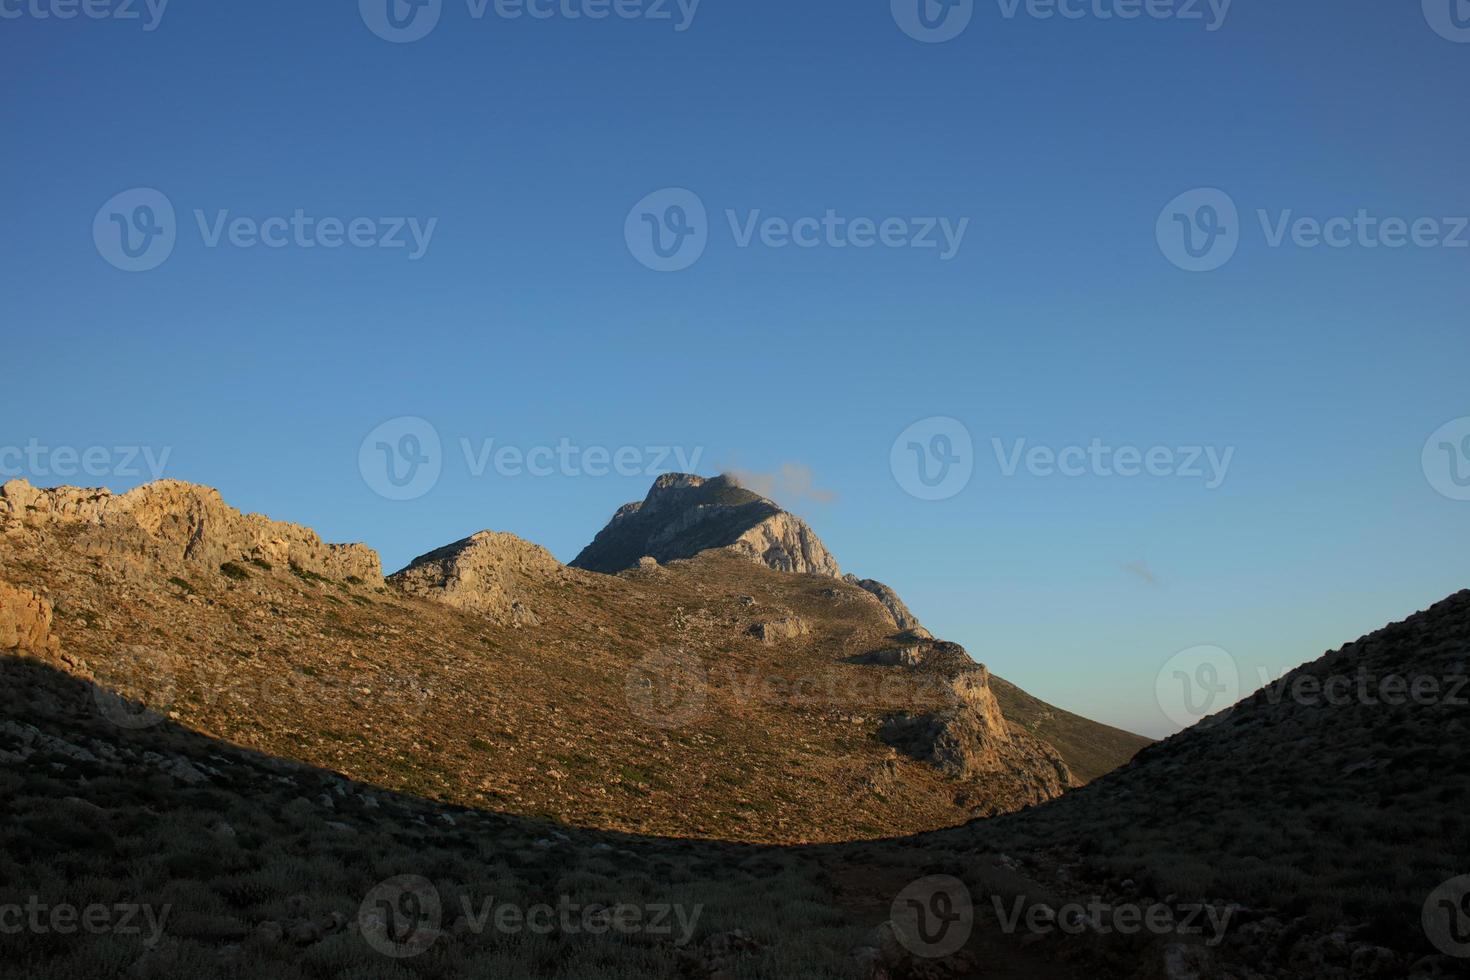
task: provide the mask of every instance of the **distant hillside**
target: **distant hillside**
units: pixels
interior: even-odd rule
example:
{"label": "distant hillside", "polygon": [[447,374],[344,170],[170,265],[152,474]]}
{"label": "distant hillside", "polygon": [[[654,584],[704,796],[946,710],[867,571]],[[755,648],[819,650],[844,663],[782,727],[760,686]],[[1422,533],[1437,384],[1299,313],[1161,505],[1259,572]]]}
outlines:
{"label": "distant hillside", "polygon": [[1046,703],[999,677],[992,675],[992,687],[1004,713],[1009,720],[1056,748],[1065,760],[1078,780],[1085,783],[1114,770],[1140,750],[1153,743],[1151,739],[1098,723]]}
{"label": "distant hillside", "polygon": [[1431,977],[1463,974],[1407,969],[1418,957],[1434,955],[1421,921],[1435,889],[1470,870],[1470,591],[1465,591],[1304,665],[1216,716],[1139,752],[1130,764],[1040,808],[921,838],[930,849],[1009,854],[1065,897],[1085,895],[1144,904],[1169,896],[1238,904],[1236,928],[1219,954],[1273,977]]}

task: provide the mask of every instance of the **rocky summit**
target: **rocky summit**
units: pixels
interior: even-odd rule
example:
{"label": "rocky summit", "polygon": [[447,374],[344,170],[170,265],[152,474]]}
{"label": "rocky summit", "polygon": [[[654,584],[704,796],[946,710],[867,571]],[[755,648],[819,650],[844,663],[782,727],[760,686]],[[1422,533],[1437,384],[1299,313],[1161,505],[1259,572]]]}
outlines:
{"label": "rocky summit", "polygon": [[841,573],[837,562],[806,523],[778,507],[775,503],[743,488],[729,475],[708,479],[688,474],[668,474],[657,479],[645,500],[621,506],[606,527],[571,563],[573,567],[612,574],[634,566],[645,556],[662,562],[691,557],[709,549],[726,549],[777,570],[838,577]]}

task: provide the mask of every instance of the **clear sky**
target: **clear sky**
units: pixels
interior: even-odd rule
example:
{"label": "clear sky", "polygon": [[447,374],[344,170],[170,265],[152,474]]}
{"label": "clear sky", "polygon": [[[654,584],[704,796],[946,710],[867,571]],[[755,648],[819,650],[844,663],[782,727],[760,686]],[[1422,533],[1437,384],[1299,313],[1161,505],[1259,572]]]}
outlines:
{"label": "clear sky", "polygon": [[[162,475],[218,486],[231,503],[379,547],[389,568],[482,527],[515,531],[569,561],[622,502],[643,496],[664,446],[697,452],[698,470],[795,474],[775,484],[850,570],[890,582],[930,627],[1041,698],[1150,735],[1176,728],[1156,702],[1155,676],[1175,652],[1209,643],[1229,651],[1247,677],[1288,668],[1470,584],[1470,502],[1456,499],[1470,428],[1435,431],[1470,414],[1470,231],[1470,134],[1460,102],[1470,73],[1470,5],[1369,0],[1238,0],[1232,4],[1068,0],[1066,17],[1002,0],[945,8],[935,0],[704,0],[693,11],[670,0],[559,0],[533,17],[461,0],[416,9],[402,0],[148,4],[97,0],[76,18],[65,0],[0,0],[2,470],[40,484],[134,485],[146,477],[119,446],[169,453]],[[538,476],[480,453],[492,447],[635,447],[618,475],[557,459]],[[1210,449],[1230,461],[1214,481],[1176,451],[1130,478],[1086,447]],[[408,469],[429,447],[400,417],[427,419],[442,446],[427,470]],[[67,449],[107,448],[88,472],[66,476]],[[378,445],[427,486],[392,487]],[[1339,220],[1323,246],[1296,219]],[[1060,454],[1074,477],[1050,471],[1035,447]]]}

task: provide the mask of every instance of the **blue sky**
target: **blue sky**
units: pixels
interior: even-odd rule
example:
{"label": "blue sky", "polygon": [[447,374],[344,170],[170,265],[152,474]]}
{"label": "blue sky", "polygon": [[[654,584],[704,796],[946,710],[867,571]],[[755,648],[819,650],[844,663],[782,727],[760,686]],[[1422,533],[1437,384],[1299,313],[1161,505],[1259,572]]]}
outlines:
{"label": "blue sky", "polygon": [[[808,473],[816,494],[777,480],[848,569],[892,583],[929,626],[1041,698],[1150,735],[1177,728],[1157,702],[1155,677],[1175,652],[1207,644],[1228,650],[1247,679],[1276,673],[1466,586],[1470,504],[1420,457],[1433,432],[1470,414],[1466,323],[1470,136],[1452,100],[1470,78],[1470,48],[1447,4],[1235,0],[1224,16],[1101,18],[1128,0],[1091,0],[1068,18],[976,1],[959,36],[930,44],[904,33],[904,4],[703,0],[695,10],[624,0],[636,17],[568,18],[597,0],[565,0],[548,18],[510,18],[448,0],[425,37],[395,44],[372,31],[373,3],[168,4],[160,16],[57,19],[55,0],[2,0],[0,33],[3,313],[7,373],[0,447],[108,448],[101,476],[57,477],[54,457],[0,455],[0,468],[38,483],[137,484],[112,448],[168,450],[164,475],[218,486],[232,503],[380,548],[388,567],[483,527],[515,531],[569,561],[621,502],[643,496],[663,446],[699,454],[699,470]],[[1057,474],[996,459],[1002,448],[1168,448],[1176,471],[1195,447],[1234,451],[1217,488],[1186,475]],[[437,481],[413,500],[388,500],[359,463],[363,442],[382,422],[426,419],[441,440]],[[891,450],[907,427],[935,416],[957,420],[972,442],[970,481],[938,501],[909,494]],[[636,447],[636,476],[599,475],[557,464],[548,477],[472,465],[489,439],[498,447]],[[667,188],[692,194],[705,250],[677,272],[653,271],[638,227],[674,228]],[[1222,200],[1235,209],[1209,271],[1189,272],[1171,226],[1203,237]],[[124,272],[123,226],[139,245],[174,240],[156,268]],[[780,225],[831,214],[842,230],[783,247]],[[894,247],[851,243],[863,221],[889,226]],[[1310,224],[1367,217],[1318,248]],[[964,230],[955,249],[912,247],[945,227]],[[1417,241],[1388,248],[1385,219],[1417,228]]]}

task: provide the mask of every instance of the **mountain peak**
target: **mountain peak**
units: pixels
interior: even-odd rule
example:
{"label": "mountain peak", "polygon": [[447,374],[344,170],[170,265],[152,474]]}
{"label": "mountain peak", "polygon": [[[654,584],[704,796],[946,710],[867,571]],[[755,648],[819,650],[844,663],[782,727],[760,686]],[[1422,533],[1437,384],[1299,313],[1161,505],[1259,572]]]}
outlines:
{"label": "mountain peak", "polygon": [[838,577],[842,574],[834,557],[807,524],[772,501],[741,486],[731,475],[706,478],[691,474],[673,473],[658,477],[644,500],[619,507],[608,524],[570,565],[610,575],[636,566],[645,555],[662,563],[692,557],[706,550],[725,549],[778,570]]}

